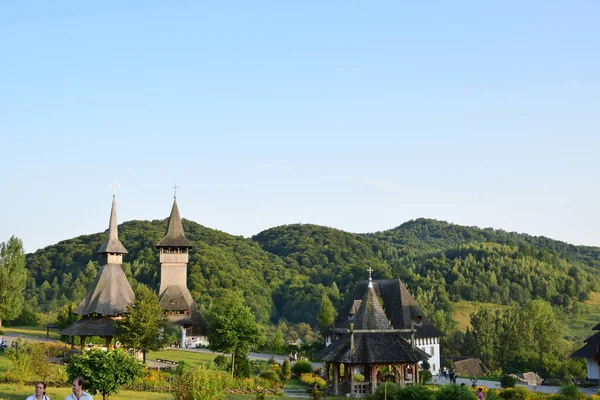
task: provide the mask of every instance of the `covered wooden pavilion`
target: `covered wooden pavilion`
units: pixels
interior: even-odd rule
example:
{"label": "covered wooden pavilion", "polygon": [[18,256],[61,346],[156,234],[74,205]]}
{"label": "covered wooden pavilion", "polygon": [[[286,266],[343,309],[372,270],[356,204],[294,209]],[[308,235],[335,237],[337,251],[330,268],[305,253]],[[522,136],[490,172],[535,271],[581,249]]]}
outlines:
{"label": "covered wooden pavilion", "polygon": [[[325,361],[325,373],[328,392],[333,395],[346,395],[350,397],[365,397],[375,392],[378,384],[383,381],[391,381],[404,385],[414,384],[418,383],[419,362],[430,358],[427,353],[414,346],[414,337],[410,342],[404,337],[408,332],[414,334],[414,330],[398,329],[392,329],[369,278],[369,285],[358,310],[353,319],[348,329],[335,329],[336,336],[341,335],[329,346],[317,353],[316,357]],[[354,376],[358,368],[364,373],[364,382],[354,382]]]}

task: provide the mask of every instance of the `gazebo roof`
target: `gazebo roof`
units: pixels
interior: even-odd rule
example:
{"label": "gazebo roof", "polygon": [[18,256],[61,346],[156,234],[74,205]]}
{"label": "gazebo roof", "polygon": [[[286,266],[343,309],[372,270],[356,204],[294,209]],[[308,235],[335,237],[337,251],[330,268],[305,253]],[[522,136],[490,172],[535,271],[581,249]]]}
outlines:
{"label": "gazebo roof", "polygon": [[[382,307],[385,311],[386,319],[390,322],[393,329],[411,329],[411,322],[414,322],[415,334],[415,338],[434,337],[445,335],[433,325],[423,313],[413,297],[411,296],[403,282],[398,279],[384,279],[382,280],[373,280],[372,283],[374,292],[382,299]],[[358,316],[358,312],[360,309],[367,290],[369,281],[365,280],[358,283],[354,291],[354,295],[348,299],[342,308],[335,322],[335,328],[348,329],[351,321],[348,316],[354,316],[354,321]],[[408,338],[411,333],[407,333],[403,335]]]}
{"label": "gazebo roof", "polygon": [[379,301],[372,285],[369,285],[364,295],[360,305],[354,317],[354,329],[359,330],[387,330],[392,329],[390,325],[383,309]]}
{"label": "gazebo roof", "polygon": [[324,361],[333,361],[341,363],[358,364],[377,364],[412,363],[426,360],[430,357],[427,353],[416,347],[414,347],[402,336],[400,332],[386,331],[388,332],[358,332],[353,334],[354,338],[354,348],[352,348],[351,339],[351,334],[346,334],[327,347],[318,352],[315,356]]}
{"label": "gazebo roof", "polygon": [[116,335],[115,321],[109,317],[103,317],[101,318],[88,318],[77,321],[61,331],[59,334],[69,336],[88,336],[111,337]]}

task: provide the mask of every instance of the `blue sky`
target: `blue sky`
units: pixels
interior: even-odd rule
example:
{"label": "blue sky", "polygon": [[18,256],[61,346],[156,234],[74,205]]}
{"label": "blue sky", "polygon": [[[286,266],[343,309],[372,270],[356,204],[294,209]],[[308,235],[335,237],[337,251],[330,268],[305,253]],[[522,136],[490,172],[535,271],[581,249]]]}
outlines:
{"label": "blue sky", "polygon": [[543,1],[224,1],[8,1],[0,3],[0,168],[0,242],[16,234],[30,251],[76,236],[106,230],[112,192],[108,185],[115,180],[122,186],[117,195],[119,220],[166,218],[171,208],[173,183],[180,185],[178,200],[183,217],[228,233],[249,236],[273,226],[296,222],[321,224],[355,232],[369,232],[391,228],[413,218],[425,217],[546,236],[578,244],[600,245],[599,181],[600,111],[600,3]]}

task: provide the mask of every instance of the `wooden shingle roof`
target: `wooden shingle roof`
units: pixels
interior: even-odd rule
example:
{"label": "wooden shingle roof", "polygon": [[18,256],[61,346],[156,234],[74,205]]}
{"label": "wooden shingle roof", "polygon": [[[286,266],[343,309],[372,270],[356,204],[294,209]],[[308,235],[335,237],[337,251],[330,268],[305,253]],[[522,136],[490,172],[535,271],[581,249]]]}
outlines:
{"label": "wooden shingle roof", "polygon": [[333,361],[341,363],[362,364],[370,364],[379,363],[386,364],[416,362],[427,360],[430,356],[417,347],[413,347],[399,332],[389,332],[374,332],[354,333],[354,349],[352,349],[351,340],[351,334],[346,334],[335,341],[329,346],[316,353],[315,357],[324,361]]}
{"label": "wooden shingle roof", "polygon": [[[415,338],[433,337],[439,337],[445,335],[433,325],[423,313],[413,297],[411,296],[403,282],[398,279],[372,280],[374,292],[382,299],[382,306],[385,311],[385,314],[393,329],[411,329],[411,322],[414,322],[415,331]],[[354,290],[353,296],[349,297],[340,310],[339,314],[334,324],[335,328],[348,329],[349,323],[353,321],[349,317],[356,316],[361,305],[362,300],[368,287],[368,281],[365,280],[358,283]],[[409,337],[411,333],[406,333],[404,337]]]}
{"label": "wooden shingle roof", "polygon": [[128,305],[134,301],[135,296],[120,264],[105,264],[100,270],[96,278],[91,285],[86,296],[78,306],[74,312],[81,315],[98,314],[113,316],[120,315],[125,313]]}
{"label": "wooden shingle roof", "polygon": [[127,254],[128,252],[120,241],[118,237],[117,223],[116,204],[115,197],[113,194],[113,198],[109,223],[109,232],[107,240],[103,243],[97,251],[96,254],[108,253]]}
{"label": "wooden shingle roof", "polygon": [[184,311],[191,310],[194,306],[194,302],[189,290],[185,287],[178,285],[170,285],[162,293],[159,300],[160,306],[163,311]]}
{"label": "wooden shingle roof", "polygon": [[72,336],[88,336],[111,337],[116,336],[116,330],[115,321],[109,317],[103,317],[101,318],[94,318],[82,319],[75,322],[60,332],[61,335]]}
{"label": "wooden shingle roof", "polygon": [[354,322],[354,329],[359,330],[387,330],[391,329],[389,322],[373,288],[371,284],[367,289],[357,312],[354,317],[353,324]]}
{"label": "wooden shingle roof", "polygon": [[156,247],[179,247],[192,248],[191,242],[186,239],[184,230],[182,224],[176,200],[175,198],[173,205],[171,213],[169,219],[165,236],[156,244]]}

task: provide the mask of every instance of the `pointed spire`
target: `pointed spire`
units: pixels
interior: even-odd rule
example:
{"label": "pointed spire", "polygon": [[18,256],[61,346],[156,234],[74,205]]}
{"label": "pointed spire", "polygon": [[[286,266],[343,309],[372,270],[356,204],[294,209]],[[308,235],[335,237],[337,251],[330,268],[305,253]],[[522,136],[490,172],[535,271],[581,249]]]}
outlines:
{"label": "pointed spire", "polygon": [[125,248],[120,241],[118,237],[117,221],[116,204],[115,196],[113,193],[113,198],[109,223],[109,233],[108,238],[96,253],[99,254],[104,253],[108,253],[127,254],[128,252]]}
{"label": "pointed spire", "polygon": [[169,219],[165,236],[163,238],[160,242],[156,244],[156,247],[179,247],[192,248],[191,244],[186,238],[176,200],[175,198]]}
{"label": "pointed spire", "polygon": [[371,281],[370,281],[368,287],[362,300],[359,308],[354,318],[354,328],[358,330],[387,330],[392,329],[387,317],[382,307]]}

